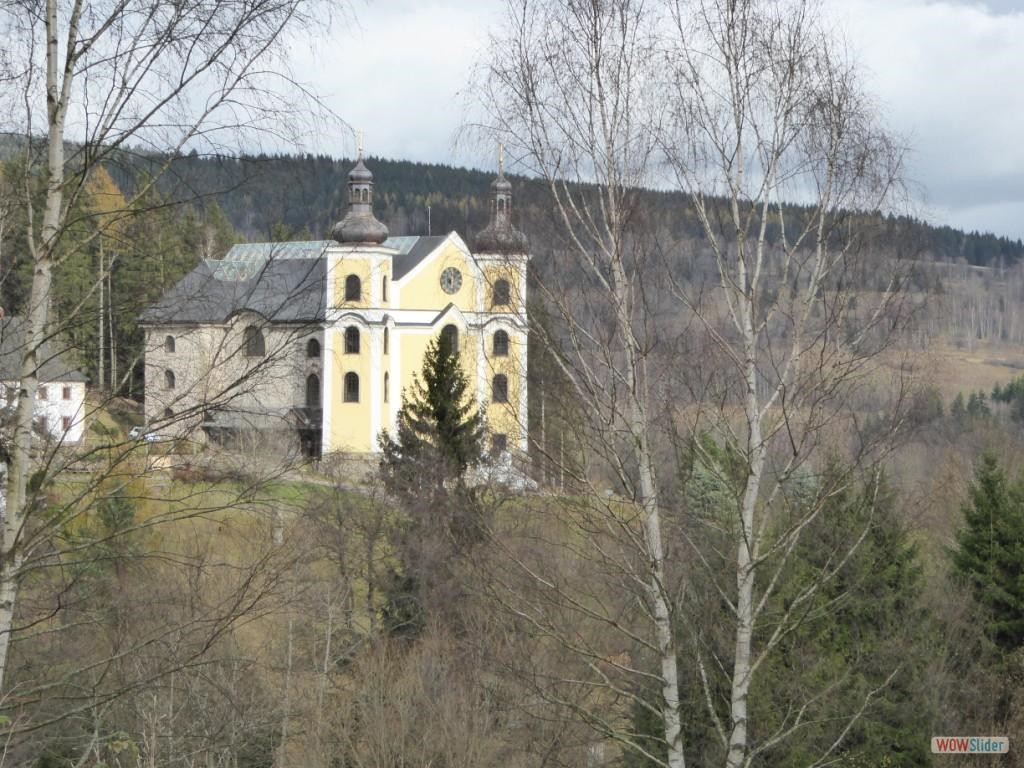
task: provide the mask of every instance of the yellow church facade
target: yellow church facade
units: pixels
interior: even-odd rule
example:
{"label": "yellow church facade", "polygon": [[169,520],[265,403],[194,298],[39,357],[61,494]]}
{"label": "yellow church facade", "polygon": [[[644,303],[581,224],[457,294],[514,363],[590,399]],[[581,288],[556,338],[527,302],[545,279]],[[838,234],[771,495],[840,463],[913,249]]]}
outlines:
{"label": "yellow church facade", "polygon": [[[323,452],[375,452],[381,430],[394,430],[404,391],[412,389],[414,375],[420,375],[428,342],[444,333],[455,335],[462,365],[485,418],[494,448],[526,450],[527,381],[526,255],[474,254],[457,233],[435,238],[392,238],[379,245],[338,245],[327,248],[327,279],[331,301],[325,322],[323,391]],[[426,250],[409,270],[395,277],[395,260],[409,261],[412,250]]]}

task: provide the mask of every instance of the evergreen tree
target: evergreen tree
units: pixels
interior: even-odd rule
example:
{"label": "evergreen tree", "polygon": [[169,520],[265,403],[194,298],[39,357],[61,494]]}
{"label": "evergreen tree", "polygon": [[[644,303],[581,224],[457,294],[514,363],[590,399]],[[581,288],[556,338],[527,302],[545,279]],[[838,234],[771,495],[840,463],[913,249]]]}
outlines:
{"label": "evergreen tree", "polygon": [[966,418],[966,411],[965,400],[961,391],[954,399],[951,405],[950,414],[955,423],[962,424]]}
{"label": "evergreen tree", "polygon": [[411,395],[407,393],[397,419],[397,435],[393,438],[385,432],[379,439],[383,453],[382,469],[389,491],[400,495],[428,483],[439,485],[450,479],[460,478],[468,466],[480,459],[483,442],[483,421],[470,396],[468,379],[459,362],[458,351],[446,335],[431,342],[426,351],[421,379],[415,375]]}
{"label": "evergreen tree", "polygon": [[[841,488],[842,466],[836,463],[819,476],[811,473],[795,477],[786,492],[795,508],[823,502],[823,512],[807,528],[782,571],[776,595],[766,603],[766,612],[782,615],[812,582],[823,580],[813,598],[806,603],[774,656],[768,658],[753,701],[767,733],[773,733],[805,705],[805,727],[759,758],[753,765],[795,768],[812,764],[833,744],[838,732],[870,695],[869,705],[844,736],[837,765],[910,767],[930,764],[927,744],[934,713],[926,671],[930,640],[936,631],[921,598],[921,572],[916,548],[899,519],[897,497],[883,478]],[[698,508],[693,522],[710,523],[708,537],[697,542],[705,552],[723,551],[717,531],[736,504],[730,493],[728,450],[713,453],[714,458],[717,468],[695,461],[686,496]],[[718,623],[727,621],[717,590],[701,574],[693,576],[693,599],[680,619],[699,629],[692,634],[699,644],[680,652],[690,659],[698,648],[709,658],[727,657],[729,638],[717,633]],[[688,697],[683,710],[692,713],[683,726],[689,752],[703,756],[709,765],[724,758],[712,721],[707,716],[702,682],[691,666],[681,665]],[[658,765],[666,753],[659,719],[653,714],[660,704],[660,688],[640,690],[632,712],[633,740],[655,760],[631,750],[624,755],[620,765],[636,768]],[[726,677],[709,673],[712,701],[727,700],[729,693]],[[836,681],[826,698],[810,701],[807,694],[823,681]],[[821,499],[822,489],[840,489]],[[722,583],[728,570],[713,575]],[[701,523],[693,526],[693,535],[700,536]],[[764,643],[772,629],[757,637]],[[824,576],[842,562],[830,579]]]}
{"label": "evergreen tree", "polygon": [[395,438],[384,432],[379,439],[383,453],[380,470],[385,487],[398,502],[404,518],[394,526],[391,541],[397,562],[386,580],[382,623],[393,636],[416,636],[423,628],[431,611],[439,620],[457,629],[459,624],[457,609],[462,588],[456,572],[458,554],[480,541],[480,504],[476,493],[463,482],[465,470],[482,456],[483,420],[470,395],[468,380],[459,362],[458,351],[445,334],[428,345],[421,377],[415,376],[412,391],[404,396]]}
{"label": "evergreen tree", "polygon": [[971,587],[977,600],[989,613],[986,629],[992,641],[1005,650],[1012,650],[1024,646],[1024,485],[1020,482],[1009,484],[996,456],[988,452],[982,458],[976,469],[968,500],[962,507],[966,525],[958,535],[958,548],[954,555],[954,566]]}
{"label": "evergreen tree", "polygon": [[983,419],[991,416],[991,411],[987,401],[986,395],[982,392],[975,392],[969,396],[966,409],[967,415],[972,419]]}

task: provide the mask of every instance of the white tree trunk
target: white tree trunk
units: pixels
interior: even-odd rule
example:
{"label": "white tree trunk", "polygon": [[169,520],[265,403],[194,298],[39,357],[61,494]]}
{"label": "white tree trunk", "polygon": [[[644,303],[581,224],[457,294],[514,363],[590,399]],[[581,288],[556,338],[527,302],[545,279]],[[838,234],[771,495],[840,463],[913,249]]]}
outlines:
{"label": "white tree trunk", "polygon": [[[71,86],[72,70],[70,59],[61,79],[58,75],[59,58],[57,0],[46,0],[46,82],[48,125],[47,167],[48,172],[44,213],[38,242],[29,234],[29,246],[35,261],[25,320],[26,324],[17,410],[11,445],[10,471],[8,475],[7,499],[0,552],[0,691],[4,690],[16,599],[23,557],[19,540],[26,520],[27,504],[26,492],[32,457],[32,426],[38,385],[37,354],[45,338],[52,286],[52,255],[57,242],[63,202],[64,166],[64,129],[67,94]],[[69,38],[75,41],[80,2],[72,7]]]}
{"label": "white tree trunk", "polygon": [[104,356],[106,340],[105,335],[105,304],[104,300],[105,288],[104,261],[103,238],[101,233],[99,239],[98,300],[98,362],[97,375],[98,387],[102,392],[105,388],[105,361]]}

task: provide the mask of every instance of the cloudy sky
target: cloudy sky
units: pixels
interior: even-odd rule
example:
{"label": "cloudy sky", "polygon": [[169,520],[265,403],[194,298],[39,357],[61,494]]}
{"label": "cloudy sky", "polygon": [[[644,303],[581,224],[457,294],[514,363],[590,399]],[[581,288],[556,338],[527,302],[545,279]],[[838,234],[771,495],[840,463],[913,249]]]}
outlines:
{"label": "cloudy sky", "polygon": [[[919,213],[932,221],[1024,239],[1024,74],[1024,0],[827,0],[831,12],[850,39],[891,127],[907,137],[913,149],[911,175],[920,187]],[[315,49],[299,49],[299,71],[350,124],[365,131],[367,153],[389,157],[481,167],[488,161],[453,145],[454,132],[463,118],[460,97],[486,38],[486,29],[500,17],[503,0],[357,0],[358,22],[339,29]],[[351,138],[323,135],[319,149],[334,154],[352,154]]]}

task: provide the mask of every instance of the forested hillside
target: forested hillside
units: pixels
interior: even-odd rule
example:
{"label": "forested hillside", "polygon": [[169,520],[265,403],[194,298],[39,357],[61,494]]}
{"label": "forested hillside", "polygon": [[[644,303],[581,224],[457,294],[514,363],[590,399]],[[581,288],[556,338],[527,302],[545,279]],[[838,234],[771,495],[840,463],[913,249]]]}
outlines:
{"label": "forested hillside", "polygon": [[[165,178],[161,188],[168,196],[191,201],[197,195],[217,202],[233,226],[249,240],[321,238],[344,212],[347,173],[355,161],[311,154],[299,155],[280,154],[224,158],[184,157],[174,164],[174,173]],[[366,161],[375,174],[377,215],[395,235],[428,234],[428,206],[430,210],[430,232],[437,234],[453,230],[470,235],[486,225],[488,191],[494,172],[372,157]],[[1024,256],[1024,243],[986,233],[968,233],[946,226],[935,226],[915,219],[901,218],[889,223],[915,244],[920,258],[982,266],[1013,266]],[[651,220],[671,222],[668,235],[676,239],[704,237],[701,227],[683,194],[649,191],[643,193],[641,206],[648,211]],[[543,218],[551,212],[546,190],[540,181],[514,177],[520,211],[527,230],[531,221]],[[142,161],[137,159],[114,176],[120,185],[130,187]]]}
{"label": "forested hillside", "polygon": [[[84,300],[86,322],[76,324],[68,343],[93,382],[138,397],[142,391],[142,339],[134,318],[201,259],[221,257],[234,242],[323,238],[345,211],[347,173],[353,161],[317,155],[244,156],[237,158],[187,156],[176,158],[155,188],[135,203],[131,216],[120,210],[126,198],[134,195],[161,157],[119,153],[116,160],[93,172],[79,199],[77,235],[63,264],[54,309],[69,314]],[[919,290],[936,298],[935,321],[928,334],[944,334],[968,344],[987,339],[1018,340],[1024,332],[1024,322],[1018,321],[1018,265],[1024,252],[1024,244],[989,234],[966,233],[905,218],[876,218],[870,228],[876,248],[892,252],[913,263],[907,274]],[[394,235],[458,232],[470,237],[486,225],[492,172],[371,157],[367,162],[375,174],[377,214]],[[682,279],[693,279],[711,268],[703,228],[689,202],[679,193],[640,191],[639,206],[661,252]],[[528,234],[540,275],[569,268],[556,255],[563,246],[550,204],[550,193],[540,181],[514,177],[518,224]],[[24,238],[24,209],[11,205],[0,211],[0,303],[9,314],[21,312],[31,265]],[[4,199],[25,183],[14,143],[2,144]],[[98,236],[103,207],[118,212],[119,223]],[[864,289],[874,289],[870,267],[858,277]],[[778,241],[778,225],[769,221],[768,241]],[[98,339],[107,338],[101,361]],[[103,282],[92,278],[104,271]]]}

